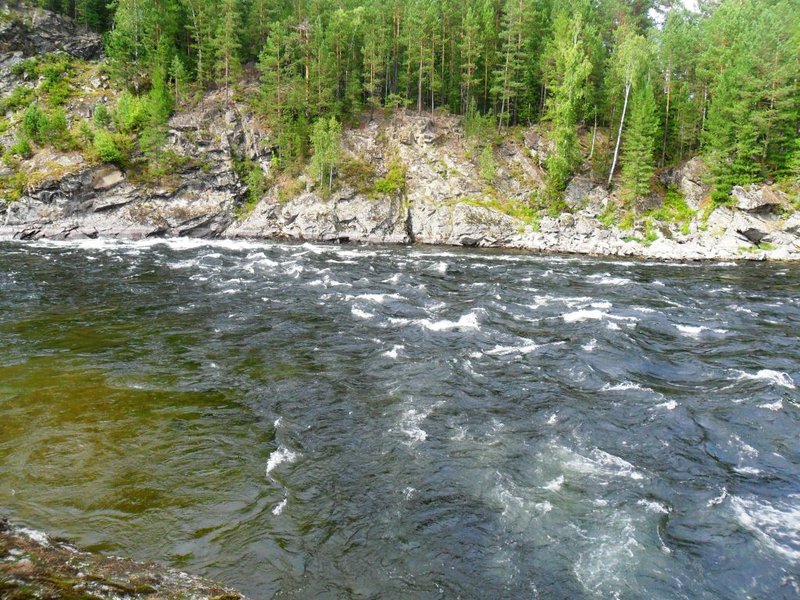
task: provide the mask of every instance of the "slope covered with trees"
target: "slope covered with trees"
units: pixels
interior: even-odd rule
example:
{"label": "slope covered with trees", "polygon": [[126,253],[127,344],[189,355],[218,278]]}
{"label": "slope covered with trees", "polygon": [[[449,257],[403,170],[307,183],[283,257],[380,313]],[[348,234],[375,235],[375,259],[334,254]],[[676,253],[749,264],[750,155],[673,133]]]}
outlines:
{"label": "slope covered with trees", "polygon": [[137,116],[126,128],[142,133],[145,149],[157,147],[159,129],[175,106],[214,86],[234,95],[242,69],[257,69],[261,94],[251,99],[278,137],[282,165],[309,159],[317,120],[348,122],[367,109],[407,107],[418,112],[440,110],[491,120],[497,130],[538,123],[556,146],[547,161],[549,191],[560,194],[581,161],[578,131],[608,128],[613,137],[610,149],[591,153],[594,165],[631,200],[648,194],[654,170],[702,153],[711,168],[715,198],[723,202],[734,185],[798,176],[800,100],[800,0],[706,0],[695,13],[679,4],[639,0],[166,0],[38,0],[40,6],[62,12],[104,33],[111,75],[127,92],[122,99]]}

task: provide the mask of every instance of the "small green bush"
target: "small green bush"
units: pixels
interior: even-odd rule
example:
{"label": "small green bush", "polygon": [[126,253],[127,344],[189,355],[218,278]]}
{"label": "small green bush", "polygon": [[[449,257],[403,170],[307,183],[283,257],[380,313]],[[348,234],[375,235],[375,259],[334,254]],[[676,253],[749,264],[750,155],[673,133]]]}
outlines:
{"label": "small green bush", "polygon": [[113,115],[113,121],[117,129],[123,133],[129,133],[140,130],[144,127],[148,120],[148,108],[145,100],[135,96],[126,91],[120,97]]}
{"label": "small green bush", "polygon": [[38,103],[33,102],[27,108],[23,116],[22,129],[26,137],[41,145],[46,135],[48,127],[48,119],[46,113],[40,109]]}
{"label": "small green bush", "polygon": [[490,114],[482,115],[478,110],[474,99],[471,99],[466,112],[463,122],[464,132],[467,138],[478,139],[487,143],[494,143],[497,136],[496,131],[497,123],[495,117]]}
{"label": "small green bush", "polygon": [[34,78],[37,74],[37,66],[38,62],[36,58],[35,57],[23,60],[13,65],[11,71],[15,76],[19,77]]}
{"label": "small green bush", "polygon": [[264,197],[268,188],[268,180],[261,167],[258,163],[250,160],[245,160],[239,164],[237,171],[243,179],[248,188],[247,196],[244,202],[237,210],[237,215],[240,219],[244,218],[251,213],[260,200]]}
{"label": "small green bush", "polygon": [[64,81],[58,81],[51,85],[43,87],[50,105],[53,106],[62,106],[71,95],[71,91],[69,85]]}
{"label": "small green bush", "polygon": [[83,148],[85,149],[90,146],[93,146],[95,134],[94,131],[88,121],[84,120],[80,122],[78,129],[78,141]]}
{"label": "small green bush", "polygon": [[621,230],[628,230],[632,229],[635,223],[635,216],[633,211],[626,211],[622,216],[620,220],[618,225]]}
{"label": "small green bush", "polygon": [[661,207],[649,212],[648,216],[655,220],[667,223],[673,223],[680,226],[682,230],[688,230],[689,224],[696,214],[687,204],[684,196],[671,187],[667,192]]}
{"label": "small green bush", "polygon": [[97,127],[106,128],[110,125],[112,120],[112,116],[107,107],[104,103],[99,103],[95,108],[93,114],[93,122]]}
{"label": "small green bush", "polygon": [[372,190],[376,176],[376,169],[374,164],[364,159],[355,157],[349,157],[342,160],[339,169],[339,175],[342,180],[353,188],[358,193],[363,194],[367,194]]}
{"label": "small green bush", "polygon": [[19,200],[25,192],[28,186],[28,177],[24,172],[18,171],[11,175],[3,177],[0,177],[0,195],[9,201],[14,201]]}
{"label": "small green bush", "polygon": [[14,143],[9,149],[9,155],[16,156],[23,158],[30,158],[33,154],[32,147],[29,138],[23,134],[18,136]]}
{"label": "small green bush", "polygon": [[95,132],[94,141],[94,148],[100,160],[106,163],[110,163],[121,164],[123,160],[123,155],[119,148],[113,135],[109,132],[105,130],[99,130]]}
{"label": "small green bush", "polygon": [[56,108],[46,117],[45,136],[47,142],[60,149],[65,149],[70,145],[71,139],[68,128],[66,114],[63,108]]}
{"label": "small green bush", "polygon": [[372,192],[376,195],[387,195],[404,192],[406,183],[406,169],[404,165],[395,159],[390,165],[386,176],[375,181]]}

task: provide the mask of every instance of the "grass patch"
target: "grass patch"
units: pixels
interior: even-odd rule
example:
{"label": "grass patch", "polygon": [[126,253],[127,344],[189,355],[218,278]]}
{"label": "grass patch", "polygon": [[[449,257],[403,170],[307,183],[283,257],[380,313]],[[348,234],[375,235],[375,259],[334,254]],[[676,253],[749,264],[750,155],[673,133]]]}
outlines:
{"label": "grass patch", "polygon": [[493,197],[477,198],[464,197],[457,201],[474,206],[492,209],[507,215],[533,227],[535,231],[538,230],[541,218],[539,209],[529,203],[517,200]]}
{"label": "grass patch", "polygon": [[684,235],[689,233],[689,226],[696,213],[690,208],[686,202],[685,197],[673,188],[669,188],[665,196],[662,206],[647,213],[648,217],[665,223],[674,224],[680,227]]}
{"label": "grass patch", "polygon": [[378,179],[374,182],[371,196],[384,196],[402,193],[405,191],[406,181],[406,167],[398,160],[393,160],[390,164],[386,176]]}
{"label": "grass patch", "polygon": [[30,104],[35,99],[35,91],[30,87],[23,85],[17,85],[8,96],[0,101],[0,114],[4,114],[9,112],[18,110]]}
{"label": "grass patch", "polygon": [[[170,189],[176,189],[180,181],[179,173],[180,173],[196,165],[191,157],[181,155],[171,150],[162,150],[155,154],[143,157],[131,162],[127,157],[131,152],[124,149],[125,140],[130,139],[118,134],[117,139],[122,141],[122,147],[120,151],[123,156],[122,161],[114,164],[127,165],[127,174],[131,183],[154,187],[158,186]],[[95,135],[101,135],[102,129]]]}

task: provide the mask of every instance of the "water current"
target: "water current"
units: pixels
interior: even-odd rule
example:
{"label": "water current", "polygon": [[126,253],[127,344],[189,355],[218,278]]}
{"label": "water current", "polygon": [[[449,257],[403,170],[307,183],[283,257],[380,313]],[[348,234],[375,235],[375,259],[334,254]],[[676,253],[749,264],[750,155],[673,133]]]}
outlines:
{"label": "water current", "polygon": [[800,597],[800,269],[780,264],[664,264],[431,249],[183,241],[0,244],[0,510],[21,523],[69,537],[86,548],[164,563],[223,581],[256,598],[541,599],[572,598],[715,599]]}

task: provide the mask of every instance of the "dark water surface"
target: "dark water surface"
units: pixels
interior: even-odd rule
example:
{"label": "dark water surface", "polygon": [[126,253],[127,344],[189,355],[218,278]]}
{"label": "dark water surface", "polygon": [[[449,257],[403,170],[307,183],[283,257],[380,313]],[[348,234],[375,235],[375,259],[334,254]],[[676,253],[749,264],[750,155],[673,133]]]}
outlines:
{"label": "dark water surface", "polygon": [[28,525],[67,536],[92,549],[160,561],[232,584],[256,598],[647,598],[798,598],[800,588],[800,271],[790,265],[670,265],[424,249],[361,248],[182,241],[165,244],[0,245],[0,510]]}

